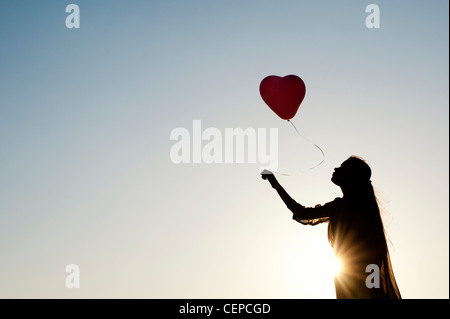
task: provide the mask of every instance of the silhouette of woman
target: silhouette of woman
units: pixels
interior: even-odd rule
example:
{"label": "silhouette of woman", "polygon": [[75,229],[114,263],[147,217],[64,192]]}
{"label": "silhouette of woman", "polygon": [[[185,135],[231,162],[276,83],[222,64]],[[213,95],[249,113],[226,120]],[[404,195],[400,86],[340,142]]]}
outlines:
{"label": "silhouette of woman", "polygon": [[351,156],[334,170],[331,181],[342,189],[343,196],[322,206],[318,205],[314,208],[307,208],[297,203],[283,188],[272,173],[266,170],[262,171],[262,179],[267,179],[293,214],[293,219],[304,225],[315,225],[328,221],[328,239],[334,251],[335,256],[340,260],[342,266],[339,274],[335,276],[335,287],[337,299],[401,299],[401,295],[394,276],[386,240],[385,232],[381,218],[378,203],[371,182],[371,169],[365,161],[355,156]]}

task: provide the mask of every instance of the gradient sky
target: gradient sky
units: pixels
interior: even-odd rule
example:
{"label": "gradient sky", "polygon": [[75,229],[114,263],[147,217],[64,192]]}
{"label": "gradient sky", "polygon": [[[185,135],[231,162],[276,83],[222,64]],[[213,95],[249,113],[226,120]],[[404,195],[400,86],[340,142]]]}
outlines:
{"label": "gradient sky", "polygon": [[[280,128],[280,163],[291,170],[303,171],[317,163],[321,154],[267,107],[259,96],[259,82],[267,75],[299,74],[307,85],[307,94],[293,122],[305,136],[326,151],[324,164],[299,176],[279,177],[280,182],[298,202],[308,206],[325,203],[342,194],[330,181],[333,169],[352,154],[365,158],[373,169],[372,180],[382,205],[395,273],[403,298],[449,298],[449,66],[448,1],[267,1],[257,0],[233,1],[74,1],[81,10],[81,29],[66,29],[66,5],[72,2],[46,1],[0,1],[0,298],[334,298],[333,276],[322,269],[331,250],[326,239],[326,224],[308,228],[295,222],[275,192],[259,176],[258,164],[173,164],[170,159],[170,130],[180,126],[192,131],[192,120],[201,119],[203,127],[230,128]],[[74,263],[81,269],[81,289],[65,288],[65,266]],[[366,5],[376,2],[381,10],[381,29],[366,29]]]}

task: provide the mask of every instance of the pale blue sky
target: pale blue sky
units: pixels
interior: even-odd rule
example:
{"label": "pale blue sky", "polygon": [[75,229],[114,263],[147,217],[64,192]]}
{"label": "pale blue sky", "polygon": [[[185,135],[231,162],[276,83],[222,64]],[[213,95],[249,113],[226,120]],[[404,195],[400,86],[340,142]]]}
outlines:
{"label": "pale blue sky", "polygon": [[[352,154],[363,156],[373,168],[373,181],[385,206],[395,272],[404,298],[448,298],[448,175],[448,110],[448,1],[376,1],[381,11],[381,29],[365,28],[365,6],[372,2],[353,1],[74,1],[81,10],[81,29],[65,28],[65,1],[2,1],[0,7],[0,297],[8,297],[273,298],[334,298],[333,280],[315,284],[294,273],[319,261],[326,246],[326,227],[310,228],[295,224],[274,191],[259,178],[257,164],[174,165],[169,159],[171,129],[179,127],[191,128],[193,119],[200,119],[205,127],[279,127],[282,146],[298,147],[292,159],[302,170],[314,164],[318,151],[303,141],[261,101],[258,90],[260,81],[267,75],[299,74],[307,85],[307,95],[294,121],[302,133],[323,148],[327,156],[323,165],[298,177],[280,177],[280,181],[299,203],[311,206],[331,200],[341,193],[329,180],[333,168]],[[80,290],[69,290],[64,285],[66,264],[79,264],[82,273]],[[292,167],[282,148],[279,159]]]}

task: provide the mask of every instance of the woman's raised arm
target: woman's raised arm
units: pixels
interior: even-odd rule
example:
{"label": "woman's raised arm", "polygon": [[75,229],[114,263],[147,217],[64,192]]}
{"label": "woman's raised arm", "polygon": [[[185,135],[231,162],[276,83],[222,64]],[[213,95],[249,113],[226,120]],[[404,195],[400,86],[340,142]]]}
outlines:
{"label": "woman's raised arm", "polygon": [[289,210],[293,213],[293,219],[302,223],[307,224],[312,224],[307,222],[315,220],[322,222],[327,220],[323,220],[331,215],[330,205],[326,205],[322,206],[319,205],[314,208],[307,208],[296,202],[286,191],[279,183],[275,177],[272,172],[265,170],[261,173],[264,180],[268,180],[272,187],[276,190],[283,201],[286,205]]}

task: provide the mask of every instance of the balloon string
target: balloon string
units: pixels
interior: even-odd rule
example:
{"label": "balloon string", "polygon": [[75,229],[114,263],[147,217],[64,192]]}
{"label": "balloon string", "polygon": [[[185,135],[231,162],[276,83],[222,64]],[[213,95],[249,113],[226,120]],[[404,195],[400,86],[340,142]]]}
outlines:
{"label": "balloon string", "polygon": [[292,121],[288,120],[288,121],[294,128],[299,135],[308,141],[308,142],[312,144],[321,152],[322,156],[322,160],[316,165],[310,168],[309,170],[311,170],[319,166],[323,163],[325,159],[325,155],[323,150],[316,144],[312,142],[308,139],[303,136],[302,135],[298,130],[295,125],[294,125]]}
{"label": "balloon string", "polygon": [[317,164],[309,169],[297,174],[288,174],[276,172],[275,173],[279,175],[288,176],[298,175],[302,173],[313,169],[319,166],[323,163],[325,159],[325,155],[323,150],[316,144],[312,142],[308,139],[303,136],[296,127],[291,120],[287,120],[294,128],[298,135],[306,140],[310,143],[312,144],[321,152],[322,156],[322,160]]}

